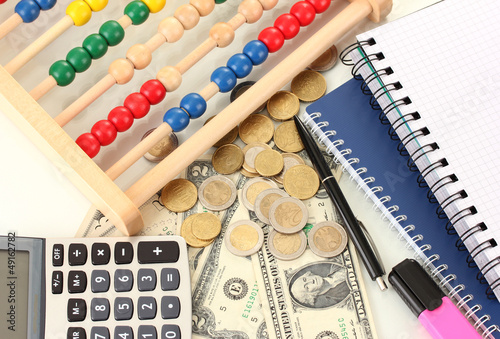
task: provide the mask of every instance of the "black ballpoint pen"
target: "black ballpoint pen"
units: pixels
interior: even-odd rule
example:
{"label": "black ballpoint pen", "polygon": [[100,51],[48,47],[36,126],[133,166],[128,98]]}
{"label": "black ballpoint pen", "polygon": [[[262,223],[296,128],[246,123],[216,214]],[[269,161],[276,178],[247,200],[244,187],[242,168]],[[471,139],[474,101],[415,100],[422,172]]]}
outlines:
{"label": "black ballpoint pen", "polygon": [[325,189],[339,212],[346,225],[346,230],[369,274],[372,280],[376,281],[382,291],[388,288],[383,278],[385,272],[383,267],[379,261],[363,230],[359,224],[341,190],[316,142],[302,121],[295,114],[294,118],[297,129],[307,153],[319,176]]}

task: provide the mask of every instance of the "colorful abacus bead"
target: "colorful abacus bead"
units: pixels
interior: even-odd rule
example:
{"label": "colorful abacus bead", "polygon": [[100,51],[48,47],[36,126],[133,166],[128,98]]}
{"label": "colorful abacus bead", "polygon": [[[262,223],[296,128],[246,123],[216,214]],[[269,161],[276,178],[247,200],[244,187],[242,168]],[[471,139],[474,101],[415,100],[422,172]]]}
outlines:
{"label": "colorful abacus bead", "polygon": [[145,96],[151,105],[155,105],[159,103],[164,99],[166,95],[166,91],[165,87],[161,83],[161,82],[155,79],[146,81],[141,87],[140,93]]}
{"label": "colorful abacus bead", "polygon": [[216,69],[212,74],[210,80],[218,86],[221,93],[225,93],[230,91],[234,88],[236,84],[237,78],[234,72],[229,68],[224,66]]}
{"label": "colorful abacus bead", "polygon": [[162,120],[169,125],[174,132],[179,132],[183,130],[188,126],[190,118],[187,112],[181,108],[177,107],[173,107],[166,112]]}
{"label": "colorful abacus bead", "polygon": [[291,14],[295,16],[298,20],[301,26],[307,26],[313,22],[315,18],[316,12],[315,8],[310,2],[306,1],[300,1],[293,5],[290,11]]}
{"label": "colorful abacus bead", "polygon": [[196,119],[200,117],[205,113],[207,106],[207,102],[202,96],[197,93],[191,93],[185,96],[184,96],[180,103],[180,107],[188,113],[191,119]]}
{"label": "colorful abacus bead", "polygon": [[146,97],[142,93],[136,92],[128,95],[124,102],[124,106],[131,112],[135,119],[140,119],[147,115],[150,109],[150,103]]}
{"label": "colorful abacus bead", "polygon": [[91,158],[95,157],[99,152],[101,146],[97,138],[91,133],[85,133],[81,135],[75,141],[77,145],[79,145],[82,150]]}
{"label": "colorful abacus bead", "polygon": [[91,132],[98,140],[101,146],[105,146],[110,144],[116,139],[117,133],[117,129],[111,121],[107,120],[100,120],[92,126]]}
{"label": "colorful abacus bead", "polygon": [[253,64],[254,66],[259,65],[263,63],[267,58],[269,53],[269,51],[267,47],[262,41],[258,40],[254,40],[249,42],[245,45],[243,49],[243,53],[249,57]]}
{"label": "colorful abacus bead", "polygon": [[114,125],[118,132],[124,132],[128,130],[132,126],[134,121],[134,117],[130,110],[123,106],[118,106],[111,110],[107,118]]}
{"label": "colorful abacus bead", "polygon": [[[38,18],[41,10],[47,10],[53,8],[56,3],[56,0],[21,0],[15,7],[14,11],[19,15],[24,23],[28,23],[32,22]],[[5,0],[0,2],[1,3],[5,2]]]}

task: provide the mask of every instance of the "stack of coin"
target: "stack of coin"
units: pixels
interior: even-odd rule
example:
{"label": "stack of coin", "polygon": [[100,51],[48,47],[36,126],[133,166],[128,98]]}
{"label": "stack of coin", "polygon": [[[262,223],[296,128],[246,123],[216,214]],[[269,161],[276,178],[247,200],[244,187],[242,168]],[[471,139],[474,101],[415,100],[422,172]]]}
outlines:
{"label": "stack of coin", "polygon": [[209,210],[216,211],[221,211],[230,207],[235,201],[237,194],[237,190],[235,184],[231,180],[224,176],[219,175],[207,178],[200,186],[198,192],[198,198],[202,205]]}
{"label": "stack of coin", "polygon": [[279,174],[283,170],[284,162],[283,158],[279,152],[271,149],[265,150],[259,153],[255,158],[255,169],[261,176],[266,177],[273,177]]}
{"label": "stack of coin", "polygon": [[242,195],[241,199],[244,206],[249,210],[254,211],[254,204],[259,193],[267,189],[272,188],[278,188],[277,184],[273,181],[269,179],[257,177],[258,178],[253,178],[246,182],[242,189]]}
{"label": "stack of coin", "polygon": [[208,212],[204,213],[198,213],[188,216],[183,222],[181,226],[180,235],[185,239],[187,244],[193,247],[201,248],[210,245],[220,233],[221,229],[221,223],[218,217],[211,213]]}
{"label": "stack of coin", "polygon": [[228,226],[225,236],[224,242],[228,250],[232,253],[239,256],[248,256],[254,254],[262,247],[264,240],[264,234],[262,228],[254,222],[250,220],[241,220],[243,221],[238,221]]}
{"label": "stack of coin", "polygon": [[[271,147],[267,143],[255,142],[247,145],[243,148],[244,159],[243,168],[245,171],[251,174],[256,174],[258,177],[258,173],[255,167],[255,159],[257,155],[261,152],[265,150],[271,150]],[[242,174],[246,175],[245,173]]]}

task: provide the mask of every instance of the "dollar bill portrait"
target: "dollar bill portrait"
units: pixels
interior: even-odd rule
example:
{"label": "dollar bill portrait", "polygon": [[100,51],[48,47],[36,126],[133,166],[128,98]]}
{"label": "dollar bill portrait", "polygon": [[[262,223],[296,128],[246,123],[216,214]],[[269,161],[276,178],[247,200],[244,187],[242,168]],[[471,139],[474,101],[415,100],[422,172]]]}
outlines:
{"label": "dollar bill portrait", "polygon": [[316,309],[321,308],[328,308],[338,304],[349,296],[350,290],[347,280],[347,274],[345,268],[341,265],[329,262],[315,262],[307,265],[296,272],[291,277],[289,281],[289,289],[291,297],[295,302],[304,307]]}

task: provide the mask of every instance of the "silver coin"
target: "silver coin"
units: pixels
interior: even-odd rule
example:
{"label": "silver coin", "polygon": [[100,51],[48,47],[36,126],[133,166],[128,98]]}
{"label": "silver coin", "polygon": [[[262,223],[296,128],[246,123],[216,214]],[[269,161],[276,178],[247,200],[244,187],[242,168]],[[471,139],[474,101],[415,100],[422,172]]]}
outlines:
{"label": "silver coin", "polygon": [[332,221],[326,221],[315,224],[308,234],[308,242],[311,249],[316,255],[327,258],[335,257],[343,252],[347,245],[348,237],[346,232],[342,226]]}
{"label": "silver coin", "polygon": [[305,164],[304,160],[298,155],[293,153],[282,153],[282,155],[284,162],[284,166],[282,171],[277,175],[272,178],[277,182],[281,184],[283,184],[283,178],[287,170],[292,167],[296,165]]}
{"label": "silver coin", "polygon": [[262,228],[254,222],[250,220],[242,220],[229,225],[226,231],[224,242],[228,250],[232,253],[238,256],[248,256],[254,254],[262,247],[264,240],[264,234]]}
{"label": "silver coin", "polygon": [[298,233],[288,234],[280,233],[273,229],[269,233],[267,242],[270,252],[277,258],[283,260],[293,260],[299,258],[304,252],[307,246],[307,237],[303,231],[296,232]]}
{"label": "silver coin", "polygon": [[[175,133],[173,132],[163,138],[154,146],[146,153],[144,154],[144,158],[152,162],[160,162],[176,149],[178,146],[178,139]],[[151,129],[145,133],[141,139],[142,140],[152,133],[156,129]]]}
{"label": "silver coin", "polygon": [[258,194],[255,200],[254,206],[254,210],[259,220],[266,224],[270,224],[269,218],[269,214],[270,208],[273,202],[282,197],[290,197],[284,190],[275,188],[271,188],[265,190]]}
{"label": "silver coin", "polygon": [[243,148],[244,158],[244,162],[243,166],[246,170],[251,172],[253,173],[257,173],[255,169],[255,159],[258,154],[263,151],[267,149],[271,149],[271,148],[268,144],[262,143],[252,143],[247,145]]}
{"label": "silver coin", "polygon": [[273,228],[279,232],[289,234],[299,232],[306,225],[308,218],[308,210],[304,203],[299,199],[292,197],[285,197],[277,200],[272,204],[269,213],[270,224],[274,227]]}
{"label": "silver coin", "polygon": [[221,211],[226,209],[234,203],[237,195],[237,190],[235,184],[231,180],[224,176],[220,175],[216,175],[208,178],[201,184],[198,190],[198,198],[202,205],[209,210],[214,211]]}
{"label": "silver coin", "polygon": [[273,181],[266,178],[257,177],[253,178],[246,182],[242,189],[242,195],[241,199],[244,206],[249,210],[254,211],[254,206],[257,195],[261,192],[267,189],[272,188],[278,188],[277,184]]}

